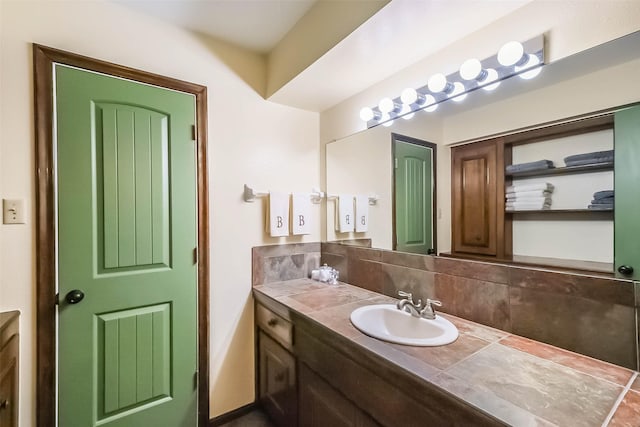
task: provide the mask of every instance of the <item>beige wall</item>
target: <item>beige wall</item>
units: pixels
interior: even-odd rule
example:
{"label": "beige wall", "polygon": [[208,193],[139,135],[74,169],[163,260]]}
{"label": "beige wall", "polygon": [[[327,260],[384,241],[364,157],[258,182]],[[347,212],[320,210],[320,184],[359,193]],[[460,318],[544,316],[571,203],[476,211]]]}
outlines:
{"label": "beige wall", "polygon": [[[320,185],[318,127],[318,115],[267,102],[251,89],[250,83],[264,82],[264,59],[140,15],[112,2],[96,1],[0,1],[0,193],[3,198],[24,198],[28,203],[27,225],[0,225],[0,311],[17,309],[21,311],[21,391],[20,426],[34,426],[35,381],[34,376],[35,281],[33,209],[34,205],[34,148],[31,43],[37,43],[208,86],[211,226],[211,417],[254,401],[253,315],[251,296],[251,246],[296,241],[319,241],[319,223],[311,235],[295,239],[264,238],[263,206],[262,202],[244,203],[241,196],[244,182],[264,190],[305,191]],[[315,218],[320,218],[320,206],[314,209]]]}

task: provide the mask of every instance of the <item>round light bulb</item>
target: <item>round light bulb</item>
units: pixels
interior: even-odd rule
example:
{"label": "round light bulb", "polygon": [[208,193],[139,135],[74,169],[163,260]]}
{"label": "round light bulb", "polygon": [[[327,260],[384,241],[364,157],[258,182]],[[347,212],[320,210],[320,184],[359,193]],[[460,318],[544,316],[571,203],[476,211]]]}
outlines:
{"label": "round light bulb", "polygon": [[401,110],[398,114],[405,120],[408,120],[414,117],[415,113],[414,113],[409,105],[410,104],[404,104],[404,105]]}
{"label": "round light bulb", "polygon": [[428,112],[432,112],[436,110],[438,106],[436,99],[431,95],[426,95],[425,98],[425,103],[427,107],[423,109]]}
{"label": "round light bulb", "polygon": [[[534,78],[540,74],[543,67],[539,66],[540,62],[539,58],[535,55],[528,54],[528,61],[522,66],[515,66],[515,72],[518,73],[521,78],[526,80]],[[523,70],[529,69],[529,68],[536,67],[529,71],[521,72]]]}
{"label": "round light bulb", "polygon": [[360,110],[360,111],[359,115],[361,120],[367,122],[373,119],[375,115],[373,111],[370,107],[365,107]]}
{"label": "round light bulb", "polygon": [[392,125],[393,124],[393,120],[391,118],[390,114],[386,113],[383,113],[380,120],[383,126],[388,127]]}
{"label": "round light bulb", "polygon": [[524,53],[524,49],[523,45],[519,42],[515,41],[510,41],[501,47],[498,53],[497,58],[499,63],[504,66],[511,66],[515,65],[522,60]]}
{"label": "round light bulb", "polygon": [[465,88],[463,84],[459,82],[455,82],[453,85],[454,87],[453,91],[447,96],[452,99],[456,102],[460,102],[466,98],[467,96],[465,92]]}
{"label": "round light bulb", "polygon": [[396,107],[395,103],[389,98],[385,98],[381,99],[378,105],[379,108],[382,113],[389,113],[393,111]]}
{"label": "round light bulb", "polygon": [[[487,74],[486,78],[480,83],[484,86],[482,86],[483,89],[487,91],[492,91],[496,89],[500,84],[502,82],[498,81],[497,82],[498,76],[498,74],[496,70],[491,68],[486,70]],[[491,83],[494,82],[496,83]]]}
{"label": "round light bulb", "polygon": [[425,98],[424,94],[418,93],[414,88],[405,88],[401,94],[401,99],[402,103],[406,105],[415,104],[420,105],[424,104]]}
{"label": "round light bulb", "polygon": [[437,73],[430,77],[428,83],[428,89],[432,92],[437,93],[445,91],[447,88],[448,83],[446,78],[443,74]]}
{"label": "round light bulb", "polygon": [[473,58],[465,61],[461,66],[459,72],[461,77],[465,80],[475,80],[481,78],[482,73],[483,71],[482,66],[479,60],[475,58]]}

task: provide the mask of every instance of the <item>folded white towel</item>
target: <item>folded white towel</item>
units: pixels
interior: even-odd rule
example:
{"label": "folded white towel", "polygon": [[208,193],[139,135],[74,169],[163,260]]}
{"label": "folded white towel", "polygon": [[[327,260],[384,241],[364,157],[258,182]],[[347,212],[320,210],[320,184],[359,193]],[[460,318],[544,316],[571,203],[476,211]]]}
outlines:
{"label": "folded white towel", "polygon": [[274,237],[289,236],[289,207],[290,195],[288,194],[276,192],[269,192],[269,200],[267,212],[267,228],[271,236]]}
{"label": "folded white towel", "polygon": [[549,191],[537,190],[533,190],[531,191],[506,192],[506,197],[516,198],[525,197],[550,197],[553,193]]}
{"label": "folded white towel", "polygon": [[355,195],[355,218],[356,216],[355,231],[358,232],[364,232],[368,231],[369,213],[369,197],[366,195]]}
{"label": "folded white towel", "polygon": [[551,206],[547,205],[539,205],[534,205],[512,206],[508,206],[504,209],[507,211],[517,211],[536,210],[549,210]]}
{"label": "folded white towel", "polygon": [[546,203],[551,204],[552,200],[550,197],[529,197],[519,198],[521,197],[513,198],[507,197],[506,200],[507,203]]}
{"label": "folded white towel", "polygon": [[550,183],[539,183],[535,184],[525,184],[508,186],[506,189],[506,193],[513,192],[519,192],[539,190],[542,191],[548,191],[552,192],[554,190],[554,186]]}
{"label": "folded white towel", "polygon": [[336,230],[342,233],[351,232],[355,230],[354,221],[354,196],[349,194],[339,194],[336,206],[336,213],[337,217],[336,222]]}
{"label": "folded white towel", "polygon": [[306,193],[292,193],[292,214],[291,218],[292,228],[292,235],[302,235],[311,234],[311,205],[310,194]]}

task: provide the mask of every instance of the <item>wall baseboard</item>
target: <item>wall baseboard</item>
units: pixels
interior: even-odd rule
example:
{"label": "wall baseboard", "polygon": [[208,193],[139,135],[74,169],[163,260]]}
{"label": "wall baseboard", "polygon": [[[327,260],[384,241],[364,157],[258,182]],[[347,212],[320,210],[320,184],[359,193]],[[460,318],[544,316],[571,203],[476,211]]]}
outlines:
{"label": "wall baseboard", "polygon": [[217,427],[234,420],[254,410],[259,408],[259,405],[255,402],[253,402],[241,407],[213,418],[209,420],[209,427]]}

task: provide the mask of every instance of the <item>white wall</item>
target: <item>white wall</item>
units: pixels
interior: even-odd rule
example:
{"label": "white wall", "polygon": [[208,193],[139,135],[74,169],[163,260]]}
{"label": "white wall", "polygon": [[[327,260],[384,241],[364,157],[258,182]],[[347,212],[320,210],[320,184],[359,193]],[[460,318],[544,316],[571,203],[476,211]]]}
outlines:
{"label": "white wall", "polygon": [[[253,318],[251,292],[251,246],[294,241],[318,241],[321,235],[319,223],[311,235],[295,239],[273,239],[264,237],[263,207],[261,203],[245,204],[241,197],[244,182],[263,190],[308,191],[320,184],[318,126],[318,115],[264,101],[251,87],[264,84],[265,59],[144,16],[111,2],[101,1],[0,1],[0,193],[3,198],[25,198],[29,209],[27,225],[0,225],[0,311],[17,309],[21,311],[21,389],[20,426],[35,426],[35,340],[34,184],[34,139],[31,43],[37,43],[208,86],[208,110],[211,248],[211,417],[254,401]],[[318,206],[313,212],[319,220],[320,210]]]}

